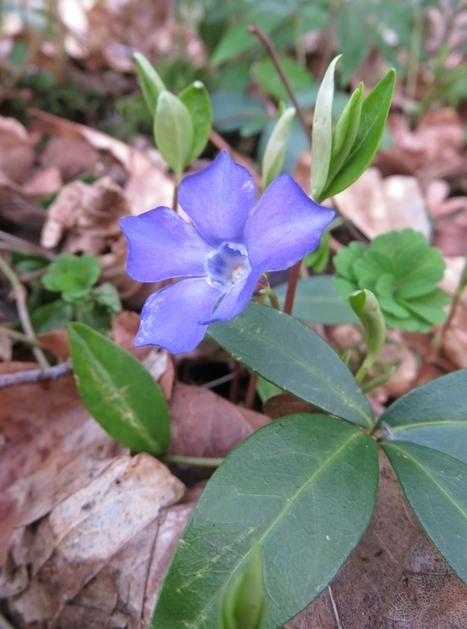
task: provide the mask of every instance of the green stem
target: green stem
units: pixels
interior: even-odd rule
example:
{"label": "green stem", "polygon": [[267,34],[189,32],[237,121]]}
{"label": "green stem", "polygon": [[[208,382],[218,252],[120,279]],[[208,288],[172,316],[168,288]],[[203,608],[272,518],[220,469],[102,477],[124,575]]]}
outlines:
{"label": "green stem", "polygon": [[272,307],[277,310],[280,310],[280,306],[278,298],[274,290],[270,287],[261,290],[259,293],[261,295],[267,296],[269,299]]}
{"label": "green stem", "polygon": [[172,203],[172,207],[175,212],[177,211],[178,205],[178,190],[180,183],[180,179],[177,177],[174,184],[173,198]]}
{"label": "green stem", "polygon": [[367,354],[363,362],[355,375],[355,379],[357,383],[361,384],[374,362],[374,357]]}
{"label": "green stem", "polygon": [[41,342],[36,339],[32,339],[28,338],[25,334],[18,332],[0,324],[0,335],[4,334],[14,340],[29,344],[41,348],[46,348]]}
{"label": "green stem", "polygon": [[27,291],[14,272],[0,255],[0,268],[12,286],[15,296],[19,318],[26,336],[35,346],[32,349],[34,356],[41,367],[46,368],[50,366],[43,352],[37,345],[37,341],[29,316],[27,305]]}
{"label": "green stem", "polygon": [[162,460],[165,463],[194,466],[201,467],[218,467],[223,462],[224,458],[197,457],[184,456],[180,455],[165,455]]}

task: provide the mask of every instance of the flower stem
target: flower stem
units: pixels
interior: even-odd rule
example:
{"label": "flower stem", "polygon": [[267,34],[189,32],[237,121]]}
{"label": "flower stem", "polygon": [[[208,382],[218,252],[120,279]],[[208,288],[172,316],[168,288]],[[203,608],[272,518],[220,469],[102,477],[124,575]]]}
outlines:
{"label": "flower stem", "polygon": [[174,183],[174,189],[173,194],[172,207],[175,212],[177,211],[178,203],[178,190],[180,183],[179,179],[177,178]]}
{"label": "flower stem", "polygon": [[302,262],[301,260],[290,269],[286,294],[284,306],[284,312],[289,315],[292,314],[293,305],[298,281]]}
{"label": "flower stem", "polygon": [[223,462],[224,458],[197,457],[184,456],[180,455],[165,455],[162,459],[164,463],[174,464],[195,466],[200,467],[218,467]]}
{"label": "flower stem", "polygon": [[263,45],[271,59],[275,67],[291,101],[296,111],[298,117],[307,137],[311,144],[311,128],[306,120],[303,112],[296,98],[289,81],[282,67],[272,42],[257,24],[251,24],[247,29],[249,33],[256,35]]}
{"label": "flower stem", "polygon": [[14,272],[0,255],[0,268],[12,286],[17,306],[18,315],[27,338],[35,345],[32,349],[33,354],[41,367],[46,368],[50,366],[43,352],[37,345],[37,341],[29,316],[27,305],[27,291]]}

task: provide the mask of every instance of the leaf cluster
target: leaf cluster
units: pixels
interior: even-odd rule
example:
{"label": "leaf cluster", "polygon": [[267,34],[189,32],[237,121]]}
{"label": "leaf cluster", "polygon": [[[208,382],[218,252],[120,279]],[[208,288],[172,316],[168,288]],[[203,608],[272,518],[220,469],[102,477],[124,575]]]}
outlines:
{"label": "leaf cluster", "polygon": [[443,278],[445,264],[441,253],[437,248],[430,246],[422,234],[411,229],[405,229],[401,231],[392,231],[376,237],[368,247],[359,242],[353,242],[347,247],[340,250],[334,258],[336,273],[335,287],[341,296],[347,297],[356,290],[363,289],[371,290],[377,297],[387,325],[392,328],[400,328],[410,331],[430,332],[433,325],[443,323],[445,316],[443,309],[449,302],[449,296],[435,285]]}
{"label": "leaf cluster", "polygon": [[173,170],[179,180],[185,167],[201,154],[207,143],[211,129],[212,119],[212,109],[209,95],[203,83],[197,80],[190,84],[177,96],[168,91],[164,83],[155,69],[141,53],[135,53],[139,79],[145,101],[154,121],[154,137],[156,145],[164,159]]}
{"label": "leaf cluster", "polygon": [[52,293],[60,293],[60,299],[45,304],[35,309],[31,316],[31,321],[36,332],[45,332],[60,327],[64,327],[75,318],[97,329],[108,330],[112,318],[121,311],[120,299],[117,291],[112,284],[106,283],[96,286],[100,273],[100,264],[98,259],[90,253],[79,256],[62,252],[48,268],[46,273],[41,278],[43,287]]}

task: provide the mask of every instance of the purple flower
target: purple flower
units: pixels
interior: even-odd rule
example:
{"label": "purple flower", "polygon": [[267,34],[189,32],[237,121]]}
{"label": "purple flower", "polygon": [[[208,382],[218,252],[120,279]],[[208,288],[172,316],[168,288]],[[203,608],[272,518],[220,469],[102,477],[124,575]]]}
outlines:
{"label": "purple flower", "polygon": [[282,175],[272,182],[255,208],[255,188],[253,178],[245,168],[233,162],[227,152],[222,151],[212,164],[196,174],[186,176],[180,185],[178,198],[181,206],[195,225],[190,225],[171,209],[160,207],[134,217],[124,217],[120,223],[129,244],[128,272],[136,281],[154,282],[175,278],[185,278],[154,293],[147,300],[142,310],[140,327],[135,340],[136,345],[157,345],[176,353],[192,350],[204,337],[208,324],[232,319],[246,307],[262,274],[289,268],[317,246],[324,230],[334,216],[334,212],[313,202],[290,176]]}

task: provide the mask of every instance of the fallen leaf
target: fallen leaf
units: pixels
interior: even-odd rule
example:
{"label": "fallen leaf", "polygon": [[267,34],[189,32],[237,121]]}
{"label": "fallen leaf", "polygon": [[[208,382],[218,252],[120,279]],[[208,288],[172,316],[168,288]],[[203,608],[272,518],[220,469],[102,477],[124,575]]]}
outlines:
{"label": "fallen leaf", "polygon": [[[80,626],[97,627],[104,625],[139,627],[143,609],[146,586],[156,552],[158,557],[157,572],[165,570],[168,564],[163,565],[164,554],[169,547],[171,553],[191,509],[190,505],[182,505],[171,519],[162,509],[178,503],[185,491],[184,485],[170,473],[166,467],[156,459],[144,453],[132,457],[125,455],[116,458],[93,478],[89,484],[55,506],[47,516],[32,525],[17,531],[9,553],[8,571],[4,578],[4,587],[8,587],[8,578],[22,571],[28,566],[28,579],[22,583],[21,590],[7,602],[9,612],[18,627],[29,627],[33,623],[43,624],[51,628]],[[165,520],[164,535],[159,539],[159,530]],[[150,592],[150,598],[155,599],[155,592]]]}
{"label": "fallen leaf", "polygon": [[100,159],[99,155],[95,149],[87,142],[81,138],[65,135],[53,137],[49,142],[40,156],[41,165],[45,168],[56,168],[60,171],[62,179],[66,182],[71,180],[84,173],[88,173],[95,174],[97,165]]}
{"label": "fallen leaf", "polygon": [[20,184],[24,183],[29,177],[31,167],[34,161],[34,151],[27,132],[23,125],[13,118],[7,118],[0,116],[0,168],[6,176],[8,178],[15,183]]}
{"label": "fallen leaf", "polygon": [[334,197],[335,203],[339,212],[349,220],[370,240],[383,233],[393,230],[401,230],[408,227],[421,232],[429,239],[431,228],[427,213],[426,203],[416,178],[399,175],[390,176],[383,179],[378,169],[370,168],[351,186]]}
{"label": "fallen leaf", "polygon": [[224,457],[239,443],[254,431],[270,421],[268,417],[259,413],[236,406],[210,390],[176,382],[170,404],[171,426],[171,442],[169,454],[200,457]]}

